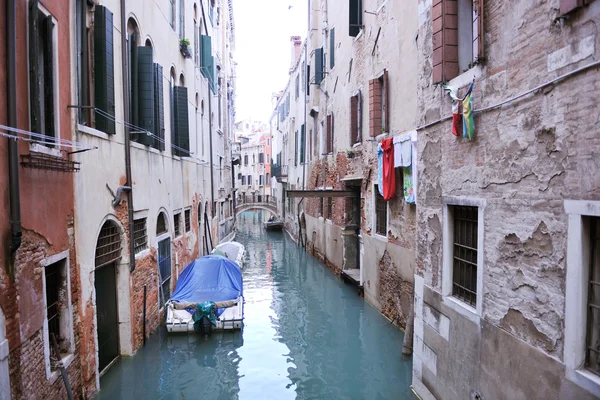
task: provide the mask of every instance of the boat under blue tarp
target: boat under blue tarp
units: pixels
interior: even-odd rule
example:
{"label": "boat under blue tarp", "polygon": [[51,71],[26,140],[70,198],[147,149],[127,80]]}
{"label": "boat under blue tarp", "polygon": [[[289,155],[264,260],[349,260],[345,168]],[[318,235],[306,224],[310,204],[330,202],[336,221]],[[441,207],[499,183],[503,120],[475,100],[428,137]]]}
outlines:
{"label": "boat under blue tarp", "polygon": [[[178,279],[175,290],[170,300],[172,302],[201,303],[207,301],[217,302],[238,299],[243,293],[243,281],[240,269],[236,263],[225,257],[218,255],[209,255],[197,259],[191,263],[183,270]],[[220,315],[225,309],[219,309],[216,315]]]}

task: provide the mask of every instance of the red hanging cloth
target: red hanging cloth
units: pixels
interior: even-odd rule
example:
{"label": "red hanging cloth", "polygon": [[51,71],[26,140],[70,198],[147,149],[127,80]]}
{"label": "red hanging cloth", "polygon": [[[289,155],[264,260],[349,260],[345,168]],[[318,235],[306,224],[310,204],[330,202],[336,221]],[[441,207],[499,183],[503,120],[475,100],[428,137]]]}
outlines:
{"label": "red hanging cloth", "polygon": [[396,186],[394,166],[394,151],[393,138],[382,140],[381,145],[383,152],[383,196],[384,200],[389,201],[394,195],[396,190]]}

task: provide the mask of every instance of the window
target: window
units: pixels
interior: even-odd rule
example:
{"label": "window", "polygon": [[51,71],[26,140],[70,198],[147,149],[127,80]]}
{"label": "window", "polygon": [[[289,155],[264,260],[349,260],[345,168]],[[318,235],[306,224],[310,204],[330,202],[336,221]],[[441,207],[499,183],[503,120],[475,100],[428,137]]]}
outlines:
{"label": "window", "polygon": [[321,197],[319,199],[319,215],[317,216],[323,217],[324,215],[324,199],[325,198]]}
{"label": "window", "polygon": [[178,34],[180,39],[183,39],[185,36],[185,28],[184,30],[185,24],[184,2],[184,0],[177,0],[178,5],[177,10],[178,8],[178,16],[179,24],[178,29],[179,27]]}
{"label": "window", "polygon": [[259,175],[259,185],[261,185],[262,187],[263,183],[263,176],[261,175]]}
{"label": "window", "polygon": [[585,367],[596,375],[600,376],[600,217],[589,218],[590,232],[589,274],[588,301],[586,353]]}
{"label": "window", "polygon": [[330,154],[333,153],[334,128],[334,118],[333,114],[331,114],[327,116],[326,136],[325,151],[326,154]]}
{"label": "window", "polygon": [[238,173],[238,180],[241,180],[242,178],[242,174],[240,173]]}
{"label": "window", "polygon": [[[33,0],[30,5],[29,26],[29,67],[30,111],[31,131],[51,137],[56,137],[56,122],[55,118],[58,114],[54,101],[57,88],[54,76],[57,58],[55,52],[55,23],[52,15],[47,15],[38,8],[38,0]],[[52,147],[54,141],[48,138],[48,145]]]}
{"label": "window", "polygon": [[189,147],[189,136],[188,95],[186,87],[177,86],[173,88],[174,102],[174,129],[172,141],[174,151],[172,152],[178,156],[190,156]]}
{"label": "window", "polygon": [[169,22],[173,30],[175,30],[176,24],[176,9],[175,0],[167,0],[169,1],[168,8],[168,16]]}
{"label": "window", "polygon": [[[58,376],[58,371],[54,372],[57,368],[56,355],[66,368],[72,360],[72,354],[74,350],[73,319],[71,300],[69,269],[69,249],[41,261],[40,264],[43,268],[43,282],[46,318],[43,329],[44,333],[44,354],[47,379],[51,379],[53,375]],[[57,342],[59,355],[55,353],[53,345],[53,337]]]}
{"label": "window", "polygon": [[301,125],[300,134],[300,141],[299,145],[300,149],[300,161],[301,163],[305,163],[305,125],[303,124]]}
{"label": "window", "polygon": [[250,175],[248,175],[247,182],[248,186],[251,186],[252,184],[252,176]]}
{"label": "window", "polygon": [[471,206],[449,206],[450,215],[453,221],[452,264],[452,295],[463,301],[472,307],[476,307],[477,293],[478,225],[478,208]]}
{"label": "window", "polygon": [[351,145],[362,142],[362,102],[361,91],[359,90],[355,95],[351,97],[350,112],[350,141]]}
{"label": "window", "polygon": [[378,185],[374,185],[375,199],[375,233],[387,237],[387,203],[384,199],[379,192]]}
{"label": "window", "polygon": [[190,232],[191,230],[191,209],[188,209],[184,211],[185,228],[185,232]]}
{"label": "window", "polygon": [[306,84],[306,95],[309,96],[310,94],[310,66],[309,63],[306,67],[306,77],[307,75]]}
{"label": "window", "polygon": [[180,227],[180,223],[181,213],[179,212],[174,214],[174,233],[175,237],[179,236],[181,233]]}
{"label": "window", "polygon": [[171,289],[170,284],[172,272],[171,269],[171,241],[168,237],[158,242],[158,264],[160,287],[161,301],[160,303],[162,307],[170,297],[171,293]]}
{"label": "window", "polygon": [[370,123],[370,135],[373,137],[390,131],[389,123],[388,102],[389,97],[388,82],[388,73],[386,69],[379,78],[374,79],[369,82]]}
{"label": "window", "polygon": [[433,27],[433,82],[438,83],[448,81],[454,78],[483,60],[484,53],[483,28],[483,0],[441,0],[432,9]]}
{"label": "window", "polygon": [[210,86],[214,94],[215,92],[215,66],[214,57],[212,54],[212,40],[211,36],[205,35],[201,35],[201,60],[200,58],[201,63],[200,70],[204,77],[208,79]]}
{"label": "window", "polygon": [[294,166],[297,166],[298,164],[298,152],[299,148],[298,141],[298,131],[295,131],[294,136]]}
{"label": "window", "polygon": [[242,175],[241,178],[241,185],[245,185],[246,183],[246,177]]}
{"label": "window", "polygon": [[160,235],[168,232],[165,215],[162,211],[158,216],[157,221],[156,235]]}
{"label": "window", "polygon": [[259,161],[259,164],[264,164],[264,153],[259,153],[258,157]]}
{"label": "window", "polygon": [[329,32],[330,43],[329,46],[330,65],[330,69],[333,69],[335,64],[335,56],[334,58],[335,52],[335,28],[331,28]]}
{"label": "window", "polygon": [[200,61],[199,52],[199,41],[200,29],[198,26],[196,19],[194,19],[194,66],[198,66]]}
{"label": "window", "polygon": [[144,250],[148,247],[147,242],[148,244],[147,235],[147,228],[146,224],[147,220],[145,217],[140,219],[134,220],[134,240],[135,254],[139,253]]}
{"label": "window", "polygon": [[349,36],[356,37],[362,29],[362,16],[363,12],[362,5],[362,0],[349,0]]}
{"label": "window", "polygon": [[266,183],[268,186],[269,182],[269,177],[270,177],[269,173],[266,173]]}
{"label": "window", "polygon": [[320,85],[323,80],[324,76],[324,72],[323,51],[323,47],[315,49],[314,53],[315,57],[315,84]]}
{"label": "window", "polygon": [[248,164],[248,155],[246,155],[248,154],[244,155],[244,165],[247,166]]}
{"label": "window", "polygon": [[295,99],[297,100],[299,97],[299,76],[297,73],[295,80]]}
{"label": "window", "polygon": [[333,212],[332,214],[333,208],[333,199],[332,197],[328,197],[327,200],[327,206],[325,218],[331,220],[332,218]]}
{"label": "window", "polygon": [[257,164],[256,163],[256,155],[254,154],[252,155],[253,159],[253,165]]}

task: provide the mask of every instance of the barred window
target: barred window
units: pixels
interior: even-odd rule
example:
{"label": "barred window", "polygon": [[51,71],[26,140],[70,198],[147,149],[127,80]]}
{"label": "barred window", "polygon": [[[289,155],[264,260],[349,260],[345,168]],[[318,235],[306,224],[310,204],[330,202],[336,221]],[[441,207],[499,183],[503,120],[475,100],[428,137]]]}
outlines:
{"label": "barred window", "polygon": [[374,188],[376,199],[375,203],[376,215],[376,227],[375,232],[380,235],[387,236],[387,203],[384,199],[379,192],[378,185],[375,185]]}
{"label": "barred window", "polygon": [[586,361],[586,368],[595,374],[600,375],[600,217],[590,218],[590,267],[589,278],[588,301],[587,332]]}
{"label": "barred window", "polygon": [[453,221],[453,247],[452,264],[453,268],[452,279],[452,295],[472,306],[475,307],[477,294],[477,275],[478,231],[478,208],[471,206],[449,206]]}
{"label": "barred window", "polygon": [[53,334],[57,341],[61,339],[60,330],[60,298],[59,300],[61,283],[60,264],[56,263],[50,265],[45,268],[46,288],[47,319],[48,323],[48,328],[50,343],[52,343],[52,336]]}
{"label": "barred window", "polygon": [[186,209],[184,213],[185,221],[185,231],[188,232],[191,230],[191,211],[189,208],[187,211]]}
{"label": "barred window", "polygon": [[180,235],[181,234],[180,225],[181,212],[179,212],[174,214],[174,236],[176,237]]}
{"label": "barred window", "polygon": [[140,219],[134,220],[134,238],[135,252],[136,254],[144,250],[148,247],[147,233],[147,229],[146,224],[147,220],[145,217]]}

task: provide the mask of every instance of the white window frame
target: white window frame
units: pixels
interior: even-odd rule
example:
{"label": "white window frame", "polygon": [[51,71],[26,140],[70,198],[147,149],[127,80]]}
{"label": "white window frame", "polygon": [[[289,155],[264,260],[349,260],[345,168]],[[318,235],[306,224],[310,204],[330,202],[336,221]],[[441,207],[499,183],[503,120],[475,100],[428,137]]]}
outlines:
{"label": "white window frame", "polygon": [[65,334],[68,338],[69,342],[68,354],[61,359],[64,367],[68,368],[74,358],[75,347],[73,327],[73,311],[71,295],[70,268],[69,251],[68,249],[62,252],[46,258],[39,263],[43,270],[42,275],[43,297],[44,316],[43,327],[44,355],[44,361],[46,373],[46,379],[53,383],[57,380],[60,375],[60,371],[58,369],[51,371],[50,359],[51,349],[48,324],[45,268],[59,262],[64,262],[63,268],[65,272],[67,299],[67,305],[61,311],[61,321],[60,319],[61,328],[65,327]]}
{"label": "white window frame", "polygon": [[372,216],[372,237],[385,242],[388,242],[388,238],[387,234],[389,227],[390,212],[390,208],[389,201],[386,201],[386,236],[377,233],[377,192],[376,183],[372,183],[372,199],[373,203]]}
{"label": "white window frame", "polygon": [[586,335],[587,329],[580,329],[587,326],[587,308],[589,281],[589,267],[590,243],[589,226],[583,222],[585,217],[600,217],[600,201],[564,200],[565,211],[568,216],[568,229],[566,279],[565,324],[565,337],[564,360],[566,368],[566,377],[573,382],[596,396],[600,398],[600,377],[584,368],[586,353]]}
{"label": "white window frame", "polygon": [[[479,324],[482,315],[484,284],[484,219],[486,203],[485,199],[479,198],[452,196],[443,196],[443,213],[442,217],[443,223],[442,239],[443,247],[442,288],[443,302],[460,314],[466,317],[475,323]],[[477,254],[477,271],[476,304],[475,308],[469,305],[452,295],[453,277],[453,256],[454,224],[450,209],[451,206],[469,206],[478,208],[478,231]]]}

